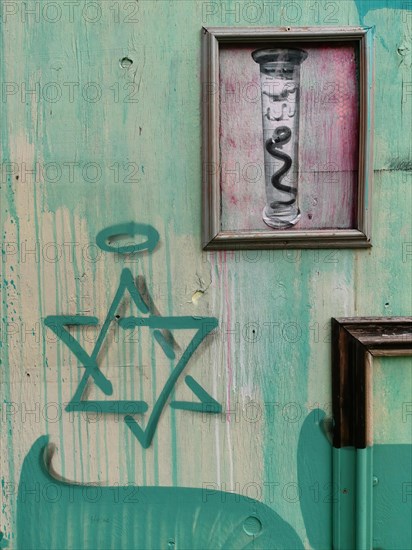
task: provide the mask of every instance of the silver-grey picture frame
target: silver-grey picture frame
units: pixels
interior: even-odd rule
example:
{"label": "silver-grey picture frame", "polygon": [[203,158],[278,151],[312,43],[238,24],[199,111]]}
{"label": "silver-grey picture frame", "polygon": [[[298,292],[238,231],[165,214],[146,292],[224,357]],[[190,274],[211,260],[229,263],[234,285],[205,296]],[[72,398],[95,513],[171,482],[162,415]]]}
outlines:
{"label": "silver-grey picture frame", "polygon": [[[373,28],[360,27],[252,27],[211,27],[202,29],[202,121],[203,125],[202,178],[202,249],[209,250],[308,248],[371,248],[371,206],[373,167],[372,161],[373,142]],[[358,81],[359,91],[359,122],[357,203],[354,207],[356,220],[354,229],[271,229],[255,231],[222,229],[221,183],[219,170],[211,170],[206,167],[220,165],[220,112],[219,73],[220,45],[266,44],[270,42],[280,46],[286,43],[298,46],[303,43],[326,44],[346,41],[357,44],[359,57]]]}

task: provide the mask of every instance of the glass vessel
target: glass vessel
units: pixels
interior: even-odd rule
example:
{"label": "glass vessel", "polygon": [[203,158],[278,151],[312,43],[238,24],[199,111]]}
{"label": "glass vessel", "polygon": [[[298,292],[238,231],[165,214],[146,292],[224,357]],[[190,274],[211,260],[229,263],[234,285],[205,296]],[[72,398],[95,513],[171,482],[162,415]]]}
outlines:
{"label": "glass vessel", "polygon": [[267,202],[263,210],[263,221],[272,228],[286,228],[294,225],[300,220],[300,212],[298,204],[298,165],[300,70],[301,63],[307,58],[307,52],[301,49],[287,48],[278,48],[274,49],[258,49],[251,53],[254,61],[260,65],[263,133],[266,196]]}

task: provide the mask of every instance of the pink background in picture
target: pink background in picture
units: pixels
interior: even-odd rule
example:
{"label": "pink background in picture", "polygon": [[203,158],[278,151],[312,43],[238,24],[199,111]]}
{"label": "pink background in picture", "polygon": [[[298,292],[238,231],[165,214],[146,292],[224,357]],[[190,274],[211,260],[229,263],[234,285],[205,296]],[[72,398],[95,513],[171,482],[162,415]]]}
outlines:
{"label": "pink background in picture", "polygon": [[[355,54],[354,46],[344,45],[318,46],[298,44],[299,48],[304,49],[309,53],[301,68],[299,151],[299,205],[303,216],[294,229],[354,228],[356,219],[358,152],[359,100]],[[261,45],[253,47],[235,46],[222,46],[220,53],[220,132],[222,223],[222,230],[268,230],[262,219],[262,211],[266,202],[264,172],[261,104],[260,89],[260,67],[252,60],[251,53]]]}

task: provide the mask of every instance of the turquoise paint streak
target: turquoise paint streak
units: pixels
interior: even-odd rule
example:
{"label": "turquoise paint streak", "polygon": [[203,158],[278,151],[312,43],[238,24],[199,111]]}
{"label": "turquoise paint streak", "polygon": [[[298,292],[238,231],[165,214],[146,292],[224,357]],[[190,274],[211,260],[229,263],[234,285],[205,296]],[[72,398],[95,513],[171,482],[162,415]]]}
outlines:
{"label": "turquoise paint streak", "polygon": [[[309,280],[314,266],[308,254],[291,252],[291,261],[287,261],[282,251],[263,252],[260,263],[242,265],[243,273],[237,267],[240,288],[252,289],[258,278],[261,291],[266,298],[264,306],[254,315],[267,323],[276,323],[279,328],[274,334],[271,344],[265,345],[264,356],[265,371],[261,385],[264,402],[269,404],[275,402],[284,404],[295,401],[304,412],[307,399],[307,385],[302,382],[308,380],[311,362],[310,335],[311,313],[309,299]],[[288,424],[283,417],[267,407],[266,412],[263,480],[278,482],[279,476],[295,476],[290,460],[285,457],[293,453],[291,432],[294,424]],[[295,341],[288,341],[284,329],[290,323],[298,328],[299,338]],[[280,495],[275,495],[275,504],[281,512],[290,513],[290,508]],[[267,485],[265,496],[266,502],[270,501],[269,487]],[[289,472],[285,472],[286,464],[289,464]],[[270,342],[267,331],[265,341]],[[271,274],[271,280],[264,274]],[[279,466],[280,461],[284,466]]]}
{"label": "turquoise paint streak", "polygon": [[[152,388],[152,397],[153,403],[157,403],[158,396],[157,395],[157,367],[156,360],[155,339],[151,337],[151,348],[150,352],[151,364]],[[153,473],[154,485],[159,486],[159,446],[158,437],[154,435],[153,440],[154,459],[153,464],[154,471]],[[153,279],[153,260],[151,254],[148,259],[148,270],[149,284]],[[146,429],[150,430],[150,426],[151,416],[147,423]],[[129,427],[133,430],[130,424]],[[160,419],[160,412],[159,417]]]}
{"label": "turquoise paint streak", "polygon": [[[9,337],[6,331],[0,343],[1,354],[0,365],[2,372],[4,392],[4,403],[12,403],[11,389]],[[0,201],[1,220],[4,220],[8,214],[13,218],[16,225],[16,232],[17,242],[20,243],[20,233],[18,216],[14,199],[13,182],[12,176],[8,175],[6,183],[6,201]],[[2,113],[2,122],[0,126],[1,138],[0,144],[2,157],[3,162],[11,161],[9,142],[9,127],[10,121],[7,110],[3,108]],[[11,415],[7,415],[6,427],[7,433],[8,463],[8,472],[9,478],[13,483],[15,480],[13,424]],[[2,23],[0,27],[0,71],[2,82],[9,81],[6,71],[6,61],[4,55],[6,50],[5,39],[5,27]],[[9,313],[9,308],[5,294],[6,294],[4,284],[1,282],[0,287],[2,291],[2,320],[3,326],[7,326]],[[9,263],[4,261],[6,252],[3,248],[3,242],[7,242],[7,234],[2,224],[1,230],[2,244],[2,272],[1,281],[3,281],[7,276],[6,267]],[[16,510],[15,499],[10,499],[8,506],[8,511],[11,517],[14,517]],[[19,274],[19,269],[16,265],[16,278]]]}
{"label": "turquoise paint streak", "polygon": [[[97,472],[98,480],[101,481],[101,468],[102,454],[100,448],[101,448],[102,434],[102,422],[98,422],[96,432],[96,452]],[[97,299],[98,293],[100,296],[100,290],[96,284],[92,284],[92,304],[97,304]],[[96,281],[97,275],[97,261],[92,263],[91,270],[93,281]],[[104,428],[106,423],[104,421]],[[89,242],[92,242],[91,238]],[[85,274],[85,271],[81,272]],[[110,478],[107,477],[106,480]],[[78,416],[81,417],[81,415]]]}
{"label": "turquoise paint streak", "polygon": [[[401,179],[407,178],[411,168],[410,159],[409,144],[404,135],[409,135],[412,102],[409,101],[408,86],[411,71],[409,46],[410,42],[410,35],[411,5],[404,1],[402,8],[397,1],[383,0],[382,2],[358,3],[359,13],[362,24],[365,17],[368,25],[373,25],[373,36],[375,44],[375,71],[374,92],[375,98],[374,121],[374,170],[390,170]],[[394,133],[391,140],[385,140],[387,129],[387,119],[385,115],[388,108],[395,110],[398,123],[398,131]],[[368,12],[368,6],[373,6],[373,10]]]}
{"label": "turquoise paint streak", "polygon": [[[128,376],[129,364],[126,348],[129,348],[133,346],[122,345],[118,352],[117,356],[114,360],[115,364],[122,367],[121,371],[120,380],[118,380],[119,390],[123,392],[123,398],[127,399]],[[127,478],[129,482],[130,480],[129,476],[131,464],[130,463],[130,433],[125,438],[123,430],[118,430],[118,457],[124,456],[125,460]],[[119,309],[118,312],[120,314]]]}
{"label": "turquoise paint streak", "polygon": [[[62,295],[64,290],[64,296],[65,302],[63,303],[69,304],[69,289],[68,282],[67,269],[63,268]],[[65,380],[66,385],[70,379],[70,387],[72,384],[72,379],[71,366],[69,366],[69,369],[66,369]],[[62,222],[62,231],[64,242],[70,242],[71,238],[67,239],[66,231],[71,229],[69,224],[69,227],[64,227]],[[65,476],[65,468],[66,466],[65,455],[63,451],[62,458],[62,475]],[[66,247],[64,247],[63,257],[64,259],[64,266],[66,266],[68,261],[66,254]],[[59,377],[59,387],[60,395],[62,392],[62,385],[63,379]],[[76,468],[75,460],[73,460],[74,472],[73,472],[75,480],[76,476],[75,472]],[[61,447],[64,452],[64,446],[63,435],[61,438]],[[59,425],[63,427],[63,419],[59,419]],[[56,296],[56,307],[59,307],[59,304]],[[60,396],[60,403],[63,403],[63,398]],[[57,291],[57,284],[56,289]]]}
{"label": "turquoise paint streak", "polygon": [[[81,435],[82,439],[82,444],[80,448],[85,455],[86,456],[91,456],[90,445],[89,422],[84,422],[82,415],[78,415],[79,425],[83,431],[78,430]],[[87,480],[92,479],[91,474],[91,460],[84,460],[84,474]],[[81,255],[81,273],[86,273],[87,270],[86,265],[86,256],[83,252]],[[83,300],[80,300],[80,312],[84,310],[84,305]],[[96,276],[95,269],[92,269],[92,277],[95,282]],[[87,448],[84,451],[84,441]],[[88,242],[93,242],[89,237]]]}
{"label": "turquoise paint streak", "polygon": [[[59,341],[57,344],[57,388],[58,402],[63,404],[62,389],[62,370],[61,366],[63,362],[63,357],[62,348]],[[55,305],[56,311],[60,306],[60,293],[63,293],[58,266],[58,262],[54,262],[55,289]],[[59,429],[60,450],[62,469],[62,476],[65,477],[65,449],[63,429],[61,417],[59,419],[58,423]],[[54,242],[58,243],[56,228],[56,221],[53,225],[53,234]],[[44,377],[47,381],[47,376]],[[67,286],[66,288],[66,294],[67,292]]]}
{"label": "turquoise paint streak", "polygon": [[[173,310],[173,287],[171,271],[171,261],[170,244],[169,233],[166,229],[164,232],[165,238],[165,254],[166,264],[167,286],[167,305],[168,309],[167,314],[172,316]],[[170,417],[171,427],[171,453],[172,475],[172,482],[175,487],[178,483],[178,465],[177,442],[176,419],[175,411],[171,409]],[[172,359],[170,369],[170,374],[175,367],[175,363]],[[171,394],[172,400],[174,397],[175,391],[173,390]]]}
{"label": "turquoise paint streak", "polygon": [[[144,388],[143,355],[142,340],[140,337],[138,340],[138,353],[139,375],[139,396],[141,401],[143,401],[145,397],[144,392]],[[141,450],[142,472],[142,482],[145,486],[147,482],[147,468],[146,453],[144,448],[142,446]],[[144,276],[143,262],[140,262],[142,272],[142,276]]]}
{"label": "turquoise paint streak", "polygon": [[[135,394],[134,382],[136,374],[135,353],[135,344],[130,346],[128,355],[126,352],[126,346],[123,346],[124,356],[124,364],[131,365],[125,369],[125,374],[123,377],[125,398],[128,394],[129,399],[133,401],[135,398],[134,392]],[[134,483],[136,474],[135,469],[136,464],[135,460],[136,454],[136,447],[133,435],[129,432],[126,437],[127,475],[128,483]],[[128,377],[126,373],[128,373]]]}
{"label": "turquoise paint streak", "polygon": [[363,24],[366,14],[370,11],[384,9],[389,9],[411,11],[407,1],[401,0],[354,0],[358,11],[361,24]]}
{"label": "turquoise paint streak", "polygon": [[[80,291],[80,280],[79,282],[80,273],[76,254],[74,251],[73,256],[73,269],[75,280],[76,311],[78,312],[81,310],[81,306],[80,302],[82,293]],[[80,452],[78,453],[80,462],[80,469],[81,475],[80,480],[84,481],[84,474],[83,457],[81,436],[82,422],[80,414],[77,419],[77,423],[79,443],[79,448]],[[77,242],[75,216],[73,210],[69,212],[70,220],[70,229],[73,242]],[[73,372],[76,372],[75,380],[78,385],[79,381],[79,377],[81,374],[80,370],[75,367],[72,362],[69,362],[71,374],[70,379],[71,391],[73,386]],[[74,429],[73,432],[73,449],[76,449],[76,437]],[[74,468],[75,473],[77,470],[77,461],[75,455],[73,458]],[[73,395],[72,391],[70,395]]]}

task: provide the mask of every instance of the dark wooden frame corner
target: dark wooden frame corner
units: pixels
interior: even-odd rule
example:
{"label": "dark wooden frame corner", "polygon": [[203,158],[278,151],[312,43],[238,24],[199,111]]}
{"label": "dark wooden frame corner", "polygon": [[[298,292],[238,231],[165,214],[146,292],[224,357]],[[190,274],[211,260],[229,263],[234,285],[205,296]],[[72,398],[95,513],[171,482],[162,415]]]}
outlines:
{"label": "dark wooden frame corner", "polygon": [[332,401],[334,425],[333,445],[335,448],[352,447],[363,449],[373,444],[372,429],[372,406],[371,402],[373,359],[374,356],[412,356],[412,317],[360,317],[358,318],[342,318],[332,319]]}

